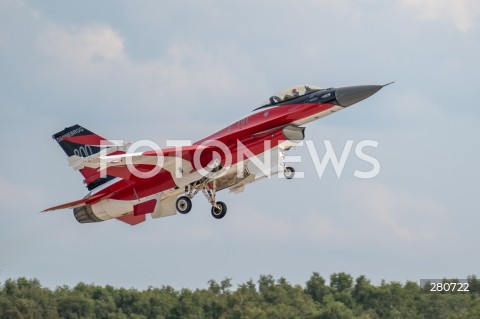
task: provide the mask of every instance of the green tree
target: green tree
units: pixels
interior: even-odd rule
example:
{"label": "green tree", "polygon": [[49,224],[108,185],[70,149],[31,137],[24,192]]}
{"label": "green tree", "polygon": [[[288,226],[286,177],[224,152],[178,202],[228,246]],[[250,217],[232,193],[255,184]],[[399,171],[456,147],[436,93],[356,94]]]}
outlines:
{"label": "green tree", "polygon": [[478,280],[472,275],[468,279],[472,288],[470,293],[435,293],[425,292],[414,282],[407,282],[403,285],[398,282],[383,282],[378,286],[374,286],[364,275],[356,278],[354,287],[352,277],[345,273],[335,273],[331,275],[330,287],[326,285],[324,279],[317,273],[313,273],[304,287],[290,284],[285,278],[274,279],[271,275],[263,275],[259,277],[258,286],[251,280],[239,285],[234,291],[231,287],[231,279],[227,278],[218,283],[212,279],[207,289],[188,290],[184,289],[178,291],[168,286],[157,288],[150,287],[142,291],[80,283],[71,289],[67,286],[58,287],[53,291],[42,286],[38,280],[22,278],[6,280],[0,287],[0,319],[49,318],[139,319],[214,318],[250,319],[317,318],[345,318],[377,319],[384,318],[441,319],[480,318],[480,295],[477,289]]}
{"label": "green tree", "polygon": [[339,272],[341,273],[335,273],[330,276],[330,285],[335,291],[342,292],[348,290],[352,288],[353,280],[352,276],[344,272]]}
{"label": "green tree", "polygon": [[184,319],[193,318],[204,318],[203,311],[202,307],[198,305],[197,298],[196,294],[189,289],[182,289],[179,295],[179,301],[176,306],[172,310],[172,318],[186,318]]}
{"label": "green tree", "polygon": [[314,272],[310,278],[306,283],[306,286],[305,290],[308,295],[315,301],[319,303],[321,303],[324,297],[329,294],[331,293],[331,289],[327,286],[326,286],[324,278],[317,272]]}
{"label": "green tree", "polygon": [[72,293],[61,296],[57,299],[58,311],[61,318],[69,319],[88,318],[92,318],[94,315],[94,301],[77,293]]}
{"label": "green tree", "polygon": [[469,289],[470,293],[480,293],[480,279],[478,279],[475,275],[471,275],[467,277],[467,281],[469,285]]}
{"label": "green tree", "polygon": [[178,294],[172,287],[168,286],[164,286],[160,289],[151,287],[146,291],[142,295],[142,299],[145,299],[148,310],[148,318],[173,318],[173,309],[177,306],[178,302]]}
{"label": "green tree", "polygon": [[353,319],[354,317],[352,310],[348,308],[342,303],[334,300],[332,296],[325,296],[325,303],[324,308],[321,314],[316,318],[321,319]]}

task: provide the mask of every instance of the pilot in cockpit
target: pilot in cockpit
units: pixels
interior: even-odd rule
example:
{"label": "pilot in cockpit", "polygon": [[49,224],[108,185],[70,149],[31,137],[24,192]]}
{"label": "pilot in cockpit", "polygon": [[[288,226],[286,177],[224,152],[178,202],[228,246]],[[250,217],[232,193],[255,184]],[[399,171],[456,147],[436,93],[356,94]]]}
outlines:
{"label": "pilot in cockpit", "polygon": [[299,96],[299,92],[297,88],[293,88],[295,89],[292,89],[292,97],[295,98]]}
{"label": "pilot in cockpit", "polygon": [[285,101],[295,98],[299,96],[299,92],[298,89],[294,88],[293,90],[292,88],[291,94],[286,94],[283,99]]}

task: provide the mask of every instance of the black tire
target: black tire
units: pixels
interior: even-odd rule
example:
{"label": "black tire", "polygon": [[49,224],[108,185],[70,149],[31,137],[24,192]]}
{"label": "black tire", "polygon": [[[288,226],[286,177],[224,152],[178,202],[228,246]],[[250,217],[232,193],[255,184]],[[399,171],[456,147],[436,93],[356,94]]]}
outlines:
{"label": "black tire", "polygon": [[176,202],[176,208],[178,212],[182,214],[186,214],[189,213],[192,207],[192,203],[190,198],[186,196],[182,196],[178,198]]}
{"label": "black tire", "polygon": [[220,209],[217,208],[212,206],[211,212],[212,216],[216,219],[221,219],[226,215],[227,211],[227,207],[225,203],[220,201],[216,202],[216,204],[220,206]]}
{"label": "black tire", "polygon": [[293,167],[286,166],[284,172],[284,176],[286,179],[290,179],[294,178],[295,174],[295,171]]}

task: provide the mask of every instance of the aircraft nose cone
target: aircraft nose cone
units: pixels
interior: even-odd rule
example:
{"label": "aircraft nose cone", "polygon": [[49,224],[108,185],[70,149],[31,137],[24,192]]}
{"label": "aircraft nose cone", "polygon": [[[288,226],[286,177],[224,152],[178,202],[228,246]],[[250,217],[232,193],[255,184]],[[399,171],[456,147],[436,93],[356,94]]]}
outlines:
{"label": "aircraft nose cone", "polygon": [[337,88],[335,92],[337,102],[341,106],[346,107],[352,105],[365,99],[369,97],[379,91],[384,85],[361,85],[359,86],[353,86]]}

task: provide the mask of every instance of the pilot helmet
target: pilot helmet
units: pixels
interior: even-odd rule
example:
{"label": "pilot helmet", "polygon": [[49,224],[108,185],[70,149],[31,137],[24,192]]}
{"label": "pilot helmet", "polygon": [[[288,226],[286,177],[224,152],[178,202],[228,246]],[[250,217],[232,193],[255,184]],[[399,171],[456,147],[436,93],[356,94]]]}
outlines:
{"label": "pilot helmet", "polygon": [[292,96],[294,97],[298,97],[299,96],[299,92],[297,88],[293,88],[295,89],[292,89]]}

